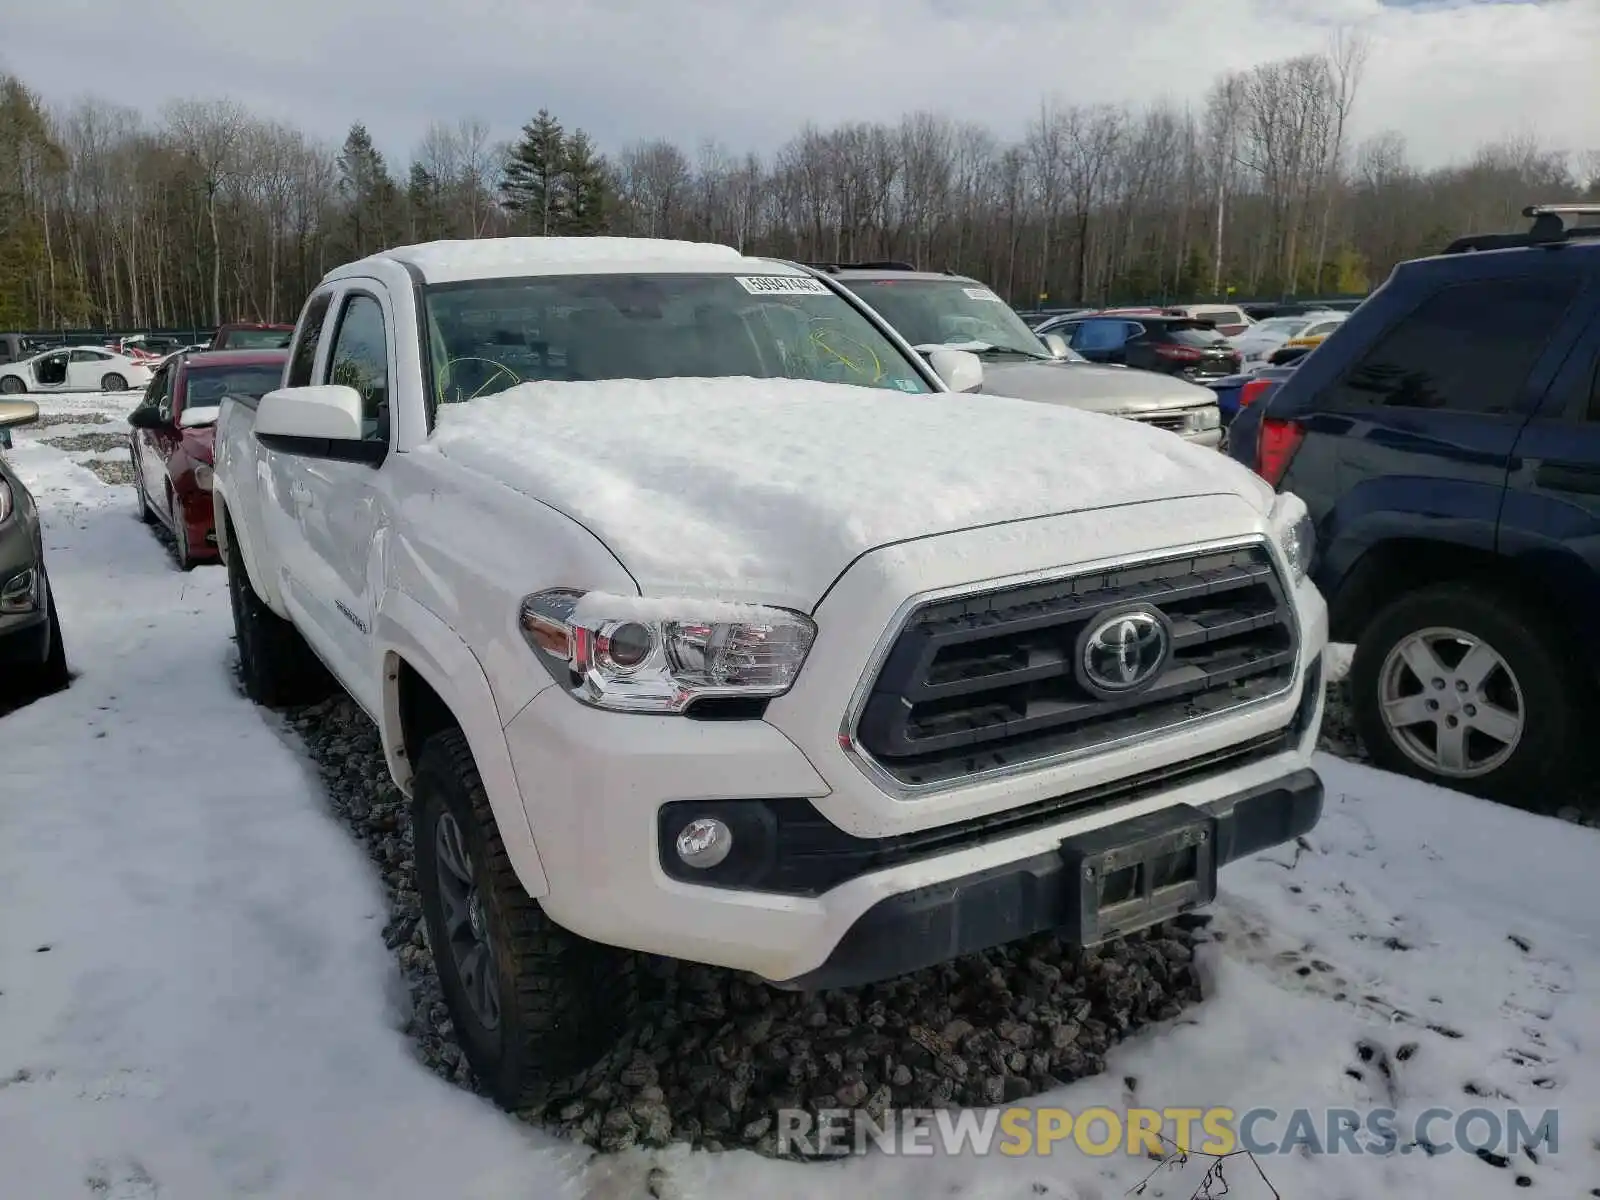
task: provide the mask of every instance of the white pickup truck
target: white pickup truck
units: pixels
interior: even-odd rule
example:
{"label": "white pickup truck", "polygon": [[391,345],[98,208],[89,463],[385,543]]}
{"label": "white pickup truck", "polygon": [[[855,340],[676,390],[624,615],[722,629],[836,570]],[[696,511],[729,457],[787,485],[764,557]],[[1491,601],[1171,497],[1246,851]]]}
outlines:
{"label": "white pickup truck", "polygon": [[606,1057],[630,1011],[638,951],[741,969],[783,987],[815,989],[882,979],[1046,930],[1088,945],[1211,901],[1219,865],[1304,833],[1321,815],[1322,784],[1308,765],[1321,717],[1326,607],[1305,573],[1314,547],[1304,508],[1224,457],[1133,421],[978,394],[982,364],[957,350],[919,355],[865,304],[811,270],[709,244],[594,238],[490,240],[397,248],[334,270],[303,308],[281,390],[224,403],[217,437],[214,498],[247,691],[269,706],[313,698],[331,673],[378,724],[394,780],[412,799],[417,883],[442,984],[471,1067],[503,1105],[537,1103]]}

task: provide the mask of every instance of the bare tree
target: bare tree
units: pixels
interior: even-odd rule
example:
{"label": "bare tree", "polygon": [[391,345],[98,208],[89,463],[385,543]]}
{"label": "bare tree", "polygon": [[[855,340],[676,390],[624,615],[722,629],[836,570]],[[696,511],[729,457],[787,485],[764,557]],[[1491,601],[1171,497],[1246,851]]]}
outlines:
{"label": "bare tree", "polygon": [[1226,217],[1230,192],[1234,186],[1240,161],[1241,126],[1248,86],[1246,78],[1230,72],[1216,82],[1207,96],[1203,133],[1206,161],[1214,199],[1214,240],[1211,291],[1214,296],[1222,296],[1222,278],[1225,248]]}
{"label": "bare tree", "polygon": [[[1227,287],[1291,295],[1335,285],[1360,291],[1405,258],[1436,251],[1458,232],[1520,227],[1525,203],[1600,194],[1600,152],[1572,154],[1525,137],[1489,141],[1467,160],[1434,171],[1415,168],[1400,137],[1383,133],[1353,148],[1346,145],[1366,48],[1358,35],[1338,34],[1327,53],[1273,62],[1218,79],[1195,113],[1162,103],[1136,108],[1048,103],[1015,141],[977,124],[919,111],[896,121],[805,127],[767,158],[713,141],[686,152],[662,139],[638,143],[608,162],[586,141],[590,203],[582,231],[716,239],[750,252],[810,260],[881,256],[972,275],[1028,306],[1049,298],[1160,304],[1226,293]],[[506,147],[492,143],[481,120],[438,120],[393,168],[368,139],[336,149],[223,101],[174,104],[156,119],[102,102],[79,101],[52,113],[18,80],[0,75],[0,323],[49,326],[93,320],[133,327],[202,328],[233,311],[266,319],[290,319],[330,267],[395,240],[487,236],[538,225],[501,204]],[[553,152],[572,170],[575,129]]]}
{"label": "bare tree", "polygon": [[248,117],[240,106],[230,100],[202,101],[175,101],[166,109],[166,121],[180,150],[192,162],[204,194],[211,241],[211,320],[219,325],[222,321],[222,294],[223,260],[218,214],[223,192],[233,179]]}
{"label": "bare tree", "polygon": [[1316,269],[1312,290],[1320,292],[1327,253],[1330,226],[1336,197],[1343,183],[1347,125],[1370,51],[1370,40],[1363,34],[1347,28],[1338,30],[1333,36],[1327,57],[1332,76],[1334,120],[1325,155],[1323,182],[1324,199],[1318,239]]}

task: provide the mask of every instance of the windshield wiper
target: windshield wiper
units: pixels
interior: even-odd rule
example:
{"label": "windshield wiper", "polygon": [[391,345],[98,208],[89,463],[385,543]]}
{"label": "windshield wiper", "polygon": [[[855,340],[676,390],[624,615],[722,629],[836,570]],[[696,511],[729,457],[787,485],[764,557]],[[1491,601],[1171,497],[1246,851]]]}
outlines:
{"label": "windshield wiper", "polygon": [[923,344],[915,347],[921,353],[942,349],[964,351],[975,354],[981,357],[1002,354],[1015,354],[1037,359],[1054,361],[1054,356],[1050,354],[1018,347],[1000,345],[979,341],[964,341],[960,342]]}

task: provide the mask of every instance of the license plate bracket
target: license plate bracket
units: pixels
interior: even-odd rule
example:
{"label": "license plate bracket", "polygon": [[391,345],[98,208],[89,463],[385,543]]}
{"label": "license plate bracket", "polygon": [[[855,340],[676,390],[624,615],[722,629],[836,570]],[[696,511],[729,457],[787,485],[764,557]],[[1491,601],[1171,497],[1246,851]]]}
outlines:
{"label": "license plate bracket", "polygon": [[1065,913],[1067,930],[1081,945],[1092,945],[1150,926],[1213,901],[1217,892],[1216,818],[1192,806],[1180,804],[1066,839],[1060,843],[1067,894]]}

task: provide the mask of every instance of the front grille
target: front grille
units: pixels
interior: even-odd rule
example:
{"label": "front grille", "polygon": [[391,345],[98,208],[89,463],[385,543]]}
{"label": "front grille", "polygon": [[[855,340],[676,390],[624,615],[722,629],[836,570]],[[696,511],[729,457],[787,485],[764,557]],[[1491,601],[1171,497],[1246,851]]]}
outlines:
{"label": "front grille", "polygon": [[1174,432],[1184,432],[1188,426],[1188,416],[1182,413],[1170,414],[1137,415],[1134,419],[1153,427]]}
{"label": "front grille", "polygon": [[[1264,543],[1199,552],[925,604],[911,614],[887,656],[862,709],[855,731],[856,744],[903,786],[928,786],[1040,759],[1076,754],[1150,735],[1280,693],[1292,684],[1297,649],[1293,612]],[[1100,616],[1137,601],[1157,609],[1168,620],[1173,651],[1158,679],[1138,693],[1108,699],[1093,694],[1079,681],[1074,662],[1078,638]]]}

